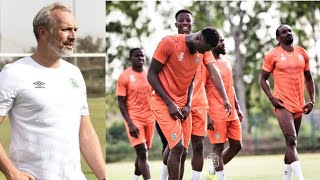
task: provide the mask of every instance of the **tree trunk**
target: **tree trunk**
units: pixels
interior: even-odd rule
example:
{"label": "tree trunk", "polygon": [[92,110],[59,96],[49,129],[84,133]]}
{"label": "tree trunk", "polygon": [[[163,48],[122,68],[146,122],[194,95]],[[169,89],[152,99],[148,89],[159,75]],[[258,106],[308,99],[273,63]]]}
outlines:
{"label": "tree trunk", "polygon": [[[242,128],[245,133],[248,129],[248,115],[246,103],[246,89],[244,83],[243,77],[244,73],[243,72],[245,61],[246,60],[242,58],[241,53],[240,47],[241,41],[241,36],[244,32],[243,31],[243,19],[245,12],[242,10],[240,8],[238,13],[236,13],[240,18],[239,23],[240,24],[236,25],[232,22],[232,18],[230,12],[232,12],[231,8],[230,10],[230,6],[228,3],[228,9],[229,13],[227,15],[231,28],[231,32],[235,43],[235,60],[234,79],[235,89],[239,104],[244,117],[242,121]],[[238,1],[240,2],[237,2],[237,7],[240,7],[242,1]]]}

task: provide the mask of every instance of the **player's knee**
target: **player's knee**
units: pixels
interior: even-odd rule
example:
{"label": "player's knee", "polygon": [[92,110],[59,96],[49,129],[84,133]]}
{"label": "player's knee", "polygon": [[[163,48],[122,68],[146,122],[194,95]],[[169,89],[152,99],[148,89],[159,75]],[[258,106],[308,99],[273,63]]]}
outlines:
{"label": "player's knee", "polygon": [[175,145],[171,150],[171,153],[181,156],[179,155],[182,155],[184,148],[183,144],[181,142],[181,141]]}
{"label": "player's knee", "polygon": [[147,150],[142,150],[140,151],[138,156],[140,160],[145,161],[148,159],[148,155]]}
{"label": "player's knee", "polygon": [[224,146],[219,144],[215,144],[213,148],[213,150],[214,152],[219,154],[222,153],[223,149],[224,151]]}
{"label": "player's knee", "polygon": [[232,143],[232,147],[231,145],[230,148],[233,149],[233,151],[238,152],[242,149],[243,146],[241,142],[240,141],[236,141],[233,145]]}
{"label": "player's knee", "polygon": [[188,154],[188,150],[184,148],[183,152],[182,153],[182,158],[186,158],[187,154]]}
{"label": "player's knee", "polygon": [[297,137],[294,135],[287,135],[289,134],[285,135],[286,142],[287,146],[294,147],[298,146],[297,145]]}

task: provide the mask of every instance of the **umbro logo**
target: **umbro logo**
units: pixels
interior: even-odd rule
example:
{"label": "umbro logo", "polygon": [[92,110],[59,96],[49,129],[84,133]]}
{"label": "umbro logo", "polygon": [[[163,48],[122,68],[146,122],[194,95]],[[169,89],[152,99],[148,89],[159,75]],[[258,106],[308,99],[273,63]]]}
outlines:
{"label": "umbro logo", "polygon": [[37,81],[33,83],[35,86],[35,88],[46,88],[44,87],[45,83],[40,81]]}

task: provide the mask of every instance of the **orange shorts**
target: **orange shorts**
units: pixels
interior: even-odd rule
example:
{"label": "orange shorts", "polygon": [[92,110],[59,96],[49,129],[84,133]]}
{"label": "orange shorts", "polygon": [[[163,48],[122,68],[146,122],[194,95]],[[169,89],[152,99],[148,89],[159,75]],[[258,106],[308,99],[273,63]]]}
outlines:
{"label": "orange shorts", "polygon": [[194,109],[196,110],[191,110],[192,126],[192,135],[200,136],[204,137],[206,135],[207,125],[207,110],[205,109]]}
{"label": "orange shorts", "polygon": [[239,120],[231,120],[233,121],[218,122],[214,122],[214,131],[208,130],[208,135],[210,143],[213,144],[224,143],[228,141],[228,137],[229,138],[236,140],[242,140],[241,125]]}
{"label": "orange shorts", "polygon": [[135,138],[130,135],[129,129],[126,121],[124,121],[125,126],[128,138],[132,147],[134,147],[137,145],[146,143],[148,149],[150,149],[152,145],[153,136],[154,132],[155,123],[154,122],[150,123],[146,123],[139,121],[133,121],[133,124],[139,129],[139,133],[138,138]]}
{"label": "orange shorts", "polygon": [[158,110],[153,110],[154,115],[168,143],[169,148],[171,149],[176,146],[181,139],[185,148],[188,149],[191,137],[191,127],[192,129],[190,114],[188,117],[185,121],[181,122],[178,118],[177,120],[172,119],[167,109],[156,109]]}

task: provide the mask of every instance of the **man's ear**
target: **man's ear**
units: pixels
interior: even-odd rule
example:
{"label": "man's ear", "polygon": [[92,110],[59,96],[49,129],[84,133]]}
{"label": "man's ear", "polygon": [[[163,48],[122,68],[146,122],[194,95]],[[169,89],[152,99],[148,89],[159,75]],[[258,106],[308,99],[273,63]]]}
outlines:
{"label": "man's ear", "polygon": [[280,44],[280,37],[278,37],[280,36],[276,37],[276,39]]}
{"label": "man's ear", "polygon": [[37,30],[39,35],[39,39],[44,40],[48,38],[49,34],[48,30],[44,27],[40,26],[39,26]]}
{"label": "man's ear", "polygon": [[201,32],[199,32],[196,34],[196,38],[195,39],[199,41],[200,40],[202,39],[201,34]]}
{"label": "man's ear", "polygon": [[175,27],[178,28],[177,25],[177,23],[175,23]]}

